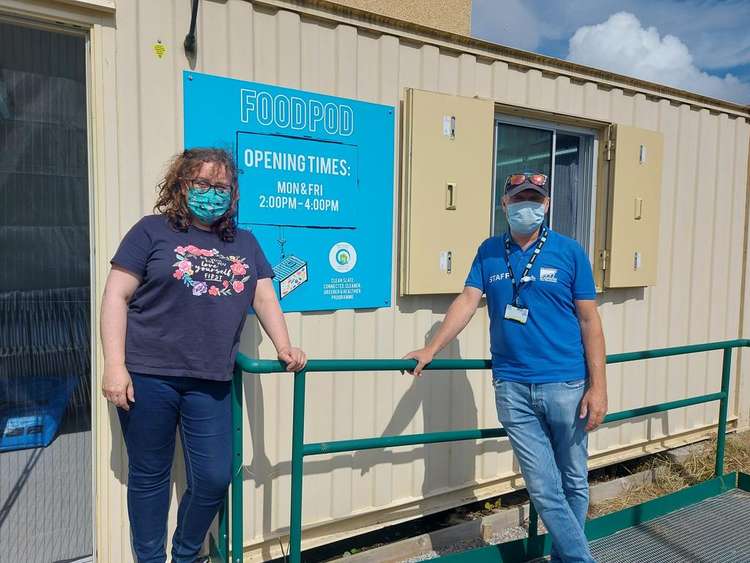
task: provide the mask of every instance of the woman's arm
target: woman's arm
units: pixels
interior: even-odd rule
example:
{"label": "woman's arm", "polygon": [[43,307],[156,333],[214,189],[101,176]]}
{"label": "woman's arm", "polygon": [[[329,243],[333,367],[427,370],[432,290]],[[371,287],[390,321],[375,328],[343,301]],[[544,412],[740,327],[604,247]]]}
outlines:
{"label": "woman's arm", "polygon": [[285,319],[276,295],[271,277],[258,280],[254,299],[252,305],[264,330],[271,339],[276,349],[279,360],[285,363],[289,371],[299,371],[305,367],[307,361],[306,356],[302,350],[291,346]]}
{"label": "woman's arm", "polygon": [[138,276],[118,266],[113,266],[108,276],[105,287],[101,307],[100,331],[104,357],[104,373],[102,381],[102,391],[104,396],[117,407],[129,410],[128,401],[135,402],[134,392],[130,376],[125,366],[125,338],[127,322],[127,311],[128,303],[140,282]]}

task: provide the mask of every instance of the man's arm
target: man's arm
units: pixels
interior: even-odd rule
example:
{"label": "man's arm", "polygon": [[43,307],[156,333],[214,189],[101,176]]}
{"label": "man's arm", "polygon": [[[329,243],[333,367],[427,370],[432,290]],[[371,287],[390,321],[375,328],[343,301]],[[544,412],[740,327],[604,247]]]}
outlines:
{"label": "man's arm", "polygon": [[595,300],[575,300],[576,311],[580,326],[589,376],[589,386],[581,402],[580,417],[584,418],[588,415],[589,419],[586,427],[586,431],[592,431],[600,425],[607,411],[607,388],[605,370],[606,362],[604,337],[602,327]]}
{"label": "man's arm", "polygon": [[482,296],[482,291],[474,287],[466,286],[461,294],[456,297],[449,308],[443,321],[434,337],[425,347],[407,354],[403,359],[416,359],[418,363],[415,369],[409,372],[416,376],[420,376],[424,366],[430,363],[436,354],[458,335],[466,326],[475,313]]}

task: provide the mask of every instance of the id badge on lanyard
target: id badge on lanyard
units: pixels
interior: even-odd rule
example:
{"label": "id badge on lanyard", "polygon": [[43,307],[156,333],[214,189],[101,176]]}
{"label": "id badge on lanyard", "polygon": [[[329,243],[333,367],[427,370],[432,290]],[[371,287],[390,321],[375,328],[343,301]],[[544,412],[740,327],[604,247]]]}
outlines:
{"label": "id badge on lanyard", "polygon": [[528,317],[528,308],[520,307],[511,304],[506,305],[505,314],[504,319],[514,321],[522,324],[526,324]]}
{"label": "id badge on lanyard", "polygon": [[505,307],[504,319],[524,324],[528,322],[529,309],[521,305],[519,299],[522,284],[527,283],[533,279],[529,274],[547,239],[548,233],[547,227],[545,226],[540,236],[533,253],[525,267],[520,280],[516,282],[515,276],[510,263],[510,233],[505,236],[505,259],[513,290],[513,301]]}

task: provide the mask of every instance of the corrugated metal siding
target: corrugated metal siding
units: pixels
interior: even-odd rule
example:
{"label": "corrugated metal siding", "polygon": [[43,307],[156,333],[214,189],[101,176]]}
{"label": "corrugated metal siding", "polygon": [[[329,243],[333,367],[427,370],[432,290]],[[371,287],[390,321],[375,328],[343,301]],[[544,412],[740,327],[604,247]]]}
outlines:
{"label": "corrugated metal siding", "polygon": [[[738,336],[749,128],[745,120],[574,79],[525,69],[512,62],[464,53],[330,21],[302,18],[292,11],[278,11],[239,0],[201,2],[195,70],[399,106],[404,87],[491,98],[500,102],[659,129],[665,136],[658,285],[652,288],[608,291],[599,298],[610,353]],[[179,0],[136,0],[117,3],[116,59],[98,63],[106,85],[100,106],[111,107],[116,98],[117,120],[109,112],[101,134],[118,149],[108,158],[110,184],[98,186],[108,224],[100,227],[99,264],[103,269],[119,237],[154,204],[154,188],[169,156],[182,148],[181,71],[186,67],[181,45],[189,24],[189,5]],[[506,441],[484,441],[315,457],[305,463],[304,521],[309,524],[352,518],[335,526],[339,531],[366,521],[366,514],[383,509],[382,521],[429,511],[443,502],[439,495],[508,477],[516,472]],[[416,379],[398,374],[322,374],[309,377],[306,441],[497,425],[493,392],[487,374],[454,372]],[[284,532],[288,524],[292,391],[290,375],[249,377],[245,386],[246,540],[255,544]],[[292,338],[314,358],[397,357],[422,344],[449,307],[447,297],[397,298],[392,309],[287,316]],[[616,410],[717,389],[721,354],[612,366],[609,371],[610,409]],[[110,429],[99,442],[99,552],[102,561],[129,561],[132,557],[128,539],[125,493],[126,458],[115,419],[102,413],[99,420],[111,426],[112,452],[108,451]],[[649,441],[713,423],[716,417],[713,406],[698,406],[641,421],[625,422],[600,429],[591,440],[593,454]],[[467,357],[488,357],[487,318],[483,309],[445,355]],[[252,356],[273,357],[272,345],[252,321],[243,335],[242,351]],[[168,47],[166,57],[158,59],[151,48],[158,39]],[[105,29],[99,42],[106,47],[112,36]],[[747,394],[739,412],[748,411]]]}

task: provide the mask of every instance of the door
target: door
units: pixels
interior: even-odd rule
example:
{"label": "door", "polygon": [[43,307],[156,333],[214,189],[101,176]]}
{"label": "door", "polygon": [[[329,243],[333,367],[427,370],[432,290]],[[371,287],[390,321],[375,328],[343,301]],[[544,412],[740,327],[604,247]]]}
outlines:
{"label": "door", "polygon": [[90,559],[92,551],[91,398],[90,255],[87,155],[86,44],[83,36],[22,26],[0,20],[0,547],[0,561],[58,562]]}

